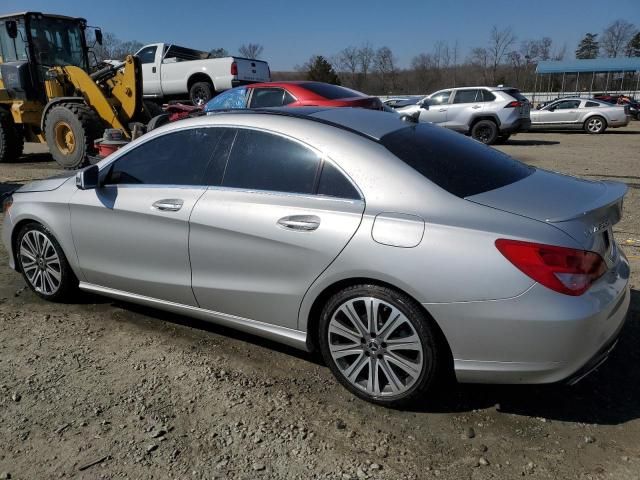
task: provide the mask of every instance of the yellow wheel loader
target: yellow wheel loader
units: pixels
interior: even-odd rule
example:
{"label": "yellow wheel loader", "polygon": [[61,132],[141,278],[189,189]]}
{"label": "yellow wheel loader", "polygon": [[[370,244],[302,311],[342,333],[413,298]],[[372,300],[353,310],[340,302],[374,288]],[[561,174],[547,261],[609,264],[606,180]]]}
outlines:
{"label": "yellow wheel loader", "polygon": [[[90,66],[91,49],[87,44],[86,32],[88,27],[85,19],[31,12],[0,16],[0,162],[14,161],[21,155],[25,141],[46,143],[54,159],[64,168],[72,169],[84,166],[95,153],[94,141],[100,138],[107,127],[121,130],[127,139],[133,138],[144,130],[144,126],[157,111],[142,102],[142,74],[138,58],[130,55],[121,63]],[[95,42],[102,44],[102,32],[95,28]]]}

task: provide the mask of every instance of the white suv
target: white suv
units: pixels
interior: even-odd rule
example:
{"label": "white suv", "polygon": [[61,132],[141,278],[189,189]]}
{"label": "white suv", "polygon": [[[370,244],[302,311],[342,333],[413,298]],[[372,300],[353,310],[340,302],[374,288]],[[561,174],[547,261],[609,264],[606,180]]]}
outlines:
{"label": "white suv", "polygon": [[511,134],[528,130],[531,124],[530,113],[530,102],[517,89],[509,87],[489,87],[481,86],[446,89],[430,94],[415,105],[400,108],[396,110],[402,115],[415,117],[420,122],[429,122],[464,133],[485,144],[492,144],[506,141]]}

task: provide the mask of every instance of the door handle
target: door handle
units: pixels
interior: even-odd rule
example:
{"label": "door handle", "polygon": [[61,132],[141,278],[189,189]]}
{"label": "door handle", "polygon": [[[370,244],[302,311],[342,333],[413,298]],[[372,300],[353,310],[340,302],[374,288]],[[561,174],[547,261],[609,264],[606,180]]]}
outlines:
{"label": "door handle", "polygon": [[478,109],[482,107],[479,105],[475,105],[471,108],[476,109]]}
{"label": "door handle", "polygon": [[182,207],[184,203],[182,199],[163,199],[157,201],[152,204],[152,207],[158,210],[163,211],[179,211]]}
{"label": "door handle", "polygon": [[280,218],[277,222],[277,224],[287,230],[304,231],[312,231],[317,229],[320,224],[320,217],[313,215],[293,215]]}
{"label": "door handle", "polygon": [[442,108],[437,111],[441,112],[446,112],[447,110],[446,108]]}
{"label": "door handle", "polygon": [[155,66],[153,66],[152,69],[152,73],[156,73],[156,71],[157,71]]}

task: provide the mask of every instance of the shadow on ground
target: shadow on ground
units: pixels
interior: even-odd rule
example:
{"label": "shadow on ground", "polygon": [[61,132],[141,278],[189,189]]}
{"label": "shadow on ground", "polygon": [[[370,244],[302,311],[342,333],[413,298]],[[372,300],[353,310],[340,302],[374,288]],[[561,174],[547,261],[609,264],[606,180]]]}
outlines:
{"label": "shadow on ground", "polygon": [[519,146],[535,146],[556,145],[562,143],[558,141],[541,140],[527,139],[515,139],[510,139],[504,143],[504,145]]}
{"label": "shadow on ground", "polygon": [[[619,343],[607,362],[572,388],[561,384],[541,386],[477,385],[452,385],[447,393],[411,410],[421,413],[458,413],[495,407],[501,412],[561,421],[609,425],[621,424],[640,418],[640,351],[637,347],[640,342],[640,291],[632,290],[631,307],[627,322],[621,334]],[[173,323],[229,337],[283,353],[316,364],[323,364],[319,355],[306,353],[269,340],[210,323],[141,306],[117,302],[122,307],[129,311]]]}

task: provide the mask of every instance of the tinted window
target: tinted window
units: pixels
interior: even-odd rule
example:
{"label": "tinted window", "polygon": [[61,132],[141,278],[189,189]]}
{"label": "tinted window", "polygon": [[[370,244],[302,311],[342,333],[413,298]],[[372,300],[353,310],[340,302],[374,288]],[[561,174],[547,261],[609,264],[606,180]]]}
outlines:
{"label": "tinted window", "polygon": [[360,92],[343,87],[335,85],[317,82],[308,82],[300,85],[301,87],[327,99],[338,99],[356,97],[365,97],[366,95]]}
{"label": "tinted window", "polygon": [[[203,185],[205,169],[222,134],[227,129],[215,128],[201,128],[180,131],[164,135],[143,144],[127,153],[112,164],[106,179],[106,184],[137,184],[160,185]],[[218,168],[220,176],[223,168]]]}
{"label": "tinted window", "polygon": [[585,105],[585,107],[599,107],[600,105],[600,104],[595,102],[587,101]]}
{"label": "tinted window", "polygon": [[467,103],[472,103],[476,101],[476,97],[479,90],[471,89],[469,90],[460,90],[456,91],[453,101],[454,104]]}
{"label": "tinted window", "polygon": [[570,100],[568,101],[563,101],[559,102],[554,105],[555,109],[561,110],[565,109],[569,109],[578,108],[580,104],[580,100]]}
{"label": "tinted window", "polygon": [[392,132],[382,137],[380,142],[396,156],[428,179],[447,191],[462,198],[492,190],[515,182],[529,175],[534,170],[501,152],[466,138],[454,132],[426,124],[420,124]]}
{"label": "tinted window", "polygon": [[480,89],[482,90],[479,90],[478,98],[476,101],[484,102],[488,102],[493,101],[496,99],[495,95],[490,92],[487,90]]}
{"label": "tinted window", "polygon": [[429,98],[429,104],[435,105],[444,104],[448,103],[450,95],[451,95],[451,91],[444,91],[436,94]]}
{"label": "tinted window", "polygon": [[314,185],[320,161],[316,153],[297,143],[272,134],[251,130],[240,130],[234,143],[223,180],[223,186],[248,189],[309,194],[313,193]]}
{"label": "tinted window", "polygon": [[284,98],[283,105],[287,105],[292,103],[296,101],[296,100],[289,92],[285,90],[284,93]]}
{"label": "tinted window", "polygon": [[321,195],[336,197],[348,199],[359,199],[360,196],[355,188],[339,169],[330,162],[325,161],[323,165],[318,187],[318,194]]}
{"label": "tinted window", "polygon": [[235,109],[242,109],[246,108],[247,87],[237,87],[226,91],[213,98],[205,105],[204,110],[205,112],[209,112],[218,110]]}
{"label": "tinted window", "polygon": [[157,48],[156,46],[151,46],[143,49],[137,53],[141,63],[143,64],[154,63],[155,59],[155,56]]}
{"label": "tinted window", "polygon": [[529,100],[523,95],[522,95],[520,91],[516,89],[504,89],[502,91],[508,94],[517,100],[529,102]]}
{"label": "tinted window", "polygon": [[251,98],[250,108],[278,107],[283,105],[284,90],[277,88],[254,88]]}

